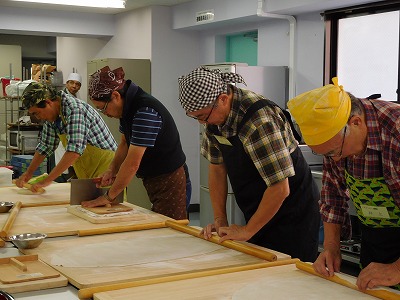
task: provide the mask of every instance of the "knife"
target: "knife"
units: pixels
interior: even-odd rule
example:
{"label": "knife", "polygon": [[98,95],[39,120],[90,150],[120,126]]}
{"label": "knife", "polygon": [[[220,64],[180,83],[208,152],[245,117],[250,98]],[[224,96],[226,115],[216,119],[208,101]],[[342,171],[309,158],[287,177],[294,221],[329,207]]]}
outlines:
{"label": "knife", "polygon": [[[93,200],[102,195],[110,188],[106,187],[97,188],[94,180],[95,178],[90,178],[88,179],[71,179],[70,200],[70,205],[80,205],[82,201],[86,201]],[[124,194],[122,191],[117,197],[119,203],[122,203]]]}

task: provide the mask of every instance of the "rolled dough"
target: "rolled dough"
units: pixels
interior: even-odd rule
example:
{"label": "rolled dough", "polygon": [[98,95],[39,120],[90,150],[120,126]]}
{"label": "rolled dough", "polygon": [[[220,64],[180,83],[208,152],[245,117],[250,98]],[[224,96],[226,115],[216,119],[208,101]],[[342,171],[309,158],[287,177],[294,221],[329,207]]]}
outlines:
{"label": "rolled dough", "polygon": [[[51,261],[52,265],[67,267],[110,267],[134,265],[149,263],[162,262],[175,259],[186,258],[216,251],[221,249],[221,246],[215,244],[195,237],[182,235],[170,235],[158,237],[145,237],[92,244],[88,244],[81,247],[60,250],[52,254]],[[196,243],[193,243],[193,239],[196,239]]]}
{"label": "rolled dough", "polygon": [[283,274],[279,274],[279,278],[270,277],[264,278],[256,282],[247,285],[234,293],[232,300],[266,299],[271,300],[293,299],[300,300],[320,300],[322,294],[324,300],[350,299],[354,300],[363,299],[377,299],[374,297],[363,293],[310,274],[300,274],[303,276],[296,276],[299,271]]}

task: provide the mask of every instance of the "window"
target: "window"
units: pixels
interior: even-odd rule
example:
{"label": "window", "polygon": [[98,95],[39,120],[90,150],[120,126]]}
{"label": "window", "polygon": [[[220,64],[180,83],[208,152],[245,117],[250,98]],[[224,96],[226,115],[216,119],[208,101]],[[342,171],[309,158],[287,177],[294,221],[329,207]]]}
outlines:
{"label": "window", "polygon": [[376,93],[382,95],[381,99],[399,102],[399,67],[400,13],[397,1],[384,1],[366,5],[343,9],[324,13],[326,24],[325,83],[331,83],[331,78],[337,76],[341,85],[348,91],[359,97],[365,97]]}

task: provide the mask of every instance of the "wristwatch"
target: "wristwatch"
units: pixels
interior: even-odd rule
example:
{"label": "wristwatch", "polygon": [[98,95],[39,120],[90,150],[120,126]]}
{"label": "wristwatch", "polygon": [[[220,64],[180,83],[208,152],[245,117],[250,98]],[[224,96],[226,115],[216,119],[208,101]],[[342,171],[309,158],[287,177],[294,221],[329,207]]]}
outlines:
{"label": "wristwatch", "polygon": [[110,196],[108,194],[109,191],[107,191],[103,196],[111,203],[115,201],[115,197],[114,199],[110,198]]}

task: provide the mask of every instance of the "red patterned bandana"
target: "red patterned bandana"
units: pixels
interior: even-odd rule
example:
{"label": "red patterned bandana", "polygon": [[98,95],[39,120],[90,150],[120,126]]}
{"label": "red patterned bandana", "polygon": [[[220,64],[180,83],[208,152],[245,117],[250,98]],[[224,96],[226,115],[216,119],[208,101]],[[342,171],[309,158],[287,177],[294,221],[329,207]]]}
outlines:
{"label": "red patterned bandana", "polygon": [[106,66],[101,69],[90,75],[89,84],[89,95],[90,99],[100,99],[109,98],[112,92],[122,88],[125,82],[124,78],[125,74],[123,69],[124,68],[120,67],[112,71],[109,67],[110,66]]}

